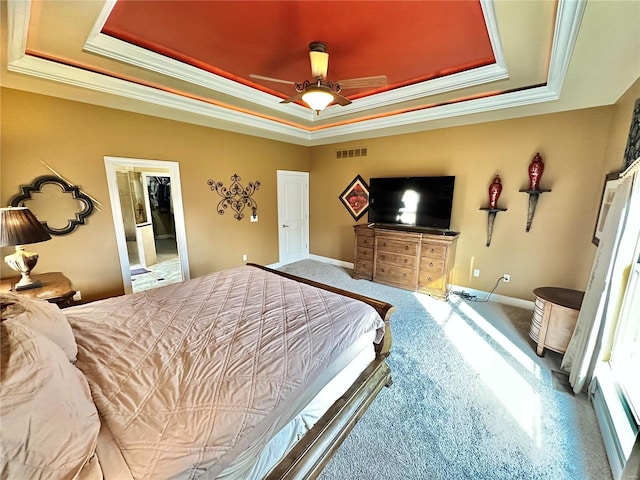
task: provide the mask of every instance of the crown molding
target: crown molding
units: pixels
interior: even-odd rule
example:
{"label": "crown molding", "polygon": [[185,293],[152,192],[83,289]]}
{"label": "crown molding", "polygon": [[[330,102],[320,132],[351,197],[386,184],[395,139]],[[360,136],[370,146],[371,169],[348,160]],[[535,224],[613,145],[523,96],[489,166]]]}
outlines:
{"label": "crown molding", "polygon": [[[186,97],[173,93],[25,54],[31,4],[30,0],[9,0],[7,4],[8,20],[8,70],[52,81],[144,102],[196,115],[208,121],[207,125],[217,128],[287,141],[297,144],[309,146],[334,142],[344,136],[356,134],[384,135],[383,130],[393,127],[419,125],[434,120],[558,100],[586,6],[586,0],[559,0],[557,10],[548,78],[546,86],[453,103],[384,117],[313,130],[302,125],[295,125]],[[110,0],[105,6],[93,29],[86,47],[90,51],[108,56],[114,52],[112,40],[120,43],[115,50],[122,61],[167,74],[163,69],[169,69],[181,79],[264,106],[280,98],[200,70],[180,63],[180,70],[165,57],[154,54],[149,57],[130,50],[132,46],[98,33],[114,3]],[[424,96],[425,90],[419,95],[417,89],[431,88],[434,93],[446,91],[445,79],[436,79],[429,82],[363,98],[346,107],[331,106],[323,112],[323,119],[336,118],[370,108],[411,99],[413,95]],[[493,11],[492,0],[481,0],[483,11],[487,21],[497,64],[476,69],[469,75],[451,75],[449,79],[467,87],[493,75],[505,75],[506,71]],[[282,105],[278,103],[278,112],[288,114],[312,124],[314,116],[309,109],[296,104]],[[161,64],[155,67],[147,64],[152,59]]]}
{"label": "crown molding", "polygon": [[[139,84],[54,62],[29,55],[25,55],[7,66],[10,71],[95,91],[118,96],[185,112],[218,121],[215,125],[208,124],[217,128],[241,132],[247,128],[254,130],[271,132],[282,138],[294,143],[305,144],[310,140],[310,133],[305,129],[269,119],[219,106]],[[227,122],[236,126],[236,128],[228,128]]]}
{"label": "crown molding", "polygon": [[115,4],[115,0],[109,0],[104,6],[94,25],[84,46],[83,50],[193,84],[247,101],[290,115],[309,123],[331,119],[336,119],[374,108],[388,107],[403,102],[417,100],[424,97],[448,92],[509,78],[500,41],[492,0],[482,0],[481,4],[496,63],[482,67],[434,79],[361,98],[344,107],[334,105],[324,110],[322,118],[318,118],[311,110],[295,103],[279,104],[282,98],[231,80],[101,33],[103,27]]}

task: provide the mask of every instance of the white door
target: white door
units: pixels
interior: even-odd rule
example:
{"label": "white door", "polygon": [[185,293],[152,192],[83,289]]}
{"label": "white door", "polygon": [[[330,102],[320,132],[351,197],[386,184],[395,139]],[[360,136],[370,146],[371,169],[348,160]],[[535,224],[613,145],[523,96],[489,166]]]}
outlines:
{"label": "white door", "polygon": [[279,238],[279,263],[283,265],[308,258],[309,254],[308,238],[309,234],[309,172],[282,171],[278,169],[277,174]]}

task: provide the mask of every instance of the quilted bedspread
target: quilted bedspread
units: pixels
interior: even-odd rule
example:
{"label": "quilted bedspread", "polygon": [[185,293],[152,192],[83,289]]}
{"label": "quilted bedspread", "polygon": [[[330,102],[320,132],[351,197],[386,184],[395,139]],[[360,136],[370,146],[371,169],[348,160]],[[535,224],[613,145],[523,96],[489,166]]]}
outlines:
{"label": "quilted bedspread", "polygon": [[268,416],[285,410],[289,402],[344,350],[364,333],[385,327],[383,322],[373,308],[361,302],[290,280],[254,267],[245,266],[219,272],[166,287],[65,309],[78,343],[78,367],[87,376],[98,411],[112,433],[134,478],[197,478],[207,471],[207,478],[214,478],[232,459],[232,453],[269,428]]}

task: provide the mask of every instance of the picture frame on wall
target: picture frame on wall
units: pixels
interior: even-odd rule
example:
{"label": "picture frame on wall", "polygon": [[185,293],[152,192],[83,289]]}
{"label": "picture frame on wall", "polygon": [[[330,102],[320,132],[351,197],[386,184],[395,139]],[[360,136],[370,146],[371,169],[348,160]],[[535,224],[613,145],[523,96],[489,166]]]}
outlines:
{"label": "picture frame on wall", "polygon": [[627,168],[635,161],[640,158],[640,98],[638,98],[635,103],[630,126],[627,143],[625,150],[624,157],[623,170]]}
{"label": "picture frame on wall", "polygon": [[369,187],[359,174],[354,179],[345,189],[340,195],[339,198],[347,210],[356,221],[360,219],[367,211],[369,206]]}
{"label": "picture frame on wall", "polygon": [[605,178],[599,210],[594,230],[592,241],[595,245],[599,245],[608,213],[612,202],[615,190],[621,181],[620,176],[620,172],[613,172],[607,174]]}

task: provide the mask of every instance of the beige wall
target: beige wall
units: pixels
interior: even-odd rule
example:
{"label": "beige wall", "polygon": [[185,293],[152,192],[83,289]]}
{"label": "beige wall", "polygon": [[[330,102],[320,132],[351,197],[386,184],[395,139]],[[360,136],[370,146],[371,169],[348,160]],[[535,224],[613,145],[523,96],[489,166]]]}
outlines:
{"label": "beige wall", "polygon": [[[89,217],[87,225],[81,226],[71,234],[31,246],[41,257],[34,272],[63,271],[87,300],[123,293],[123,289],[103,157],[109,156],[174,161],[179,162],[182,186],[191,277],[242,264],[242,254],[247,254],[250,261],[266,264],[278,261],[276,182],[278,169],[308,171],[308,149],[299,146],[49,97],[2,88],[1,117],[1,164],[0,203],[7,205],[11,197],[18,193],[20,185],[31,183],[36,177],[51,173],[41,164],[42,160],[103,204],[102,209]],[[262,185],[254,196],[259,206],[259,222],[236,221],[230,213],[220,216],[215,209],[220,197],[205,184],[210,177],[228,185],[234,172],[242,177],[242,182],[260,180]],[[2,262],[2,277],[16,275]],[[10,254],[11,248],[2,248],[2,255]]]}
{"label": "beige wall", "polygon": [[[640,95],[640,80],[614,106],[309,148],[7,89],[2,89],[1,128],[0,202],[5,206],[21,185],[31,182],[35,177],[50,173],[39,161],[47,162],[64,176],[103,203],[103,207],[73,233],[33,246],[41,257],[35,272],[61,271],[68,275],[86,300],[122,293],[122,283],[103,160],[107,156],[177,161],[180,166],[191,273],[193,277],[242,263],[242,254],[247,253],[250,261],[266,264],[278,261],[277,230],[276,169],[310,171],[310,253],[346,261],[353,261],[353,220],[337,198],[354,176],[439,175],[456,175],[452,228],[460,232],[454,278],[455,284],[488,291],[502,273],[511,273],[511,284],[501,283],[495,293],[531,300],[531,289],[545,284],[585,289],[595,250],[591,240],[605,173],[621,168],[633,103]],[[259,180],[263,183],[257,195],[260,222],[237,221],[228,213],[221,217],[214,211],[219,197],[205,185],[209,177],[227,184],[232,173],[238,173],[244,182]],[[546,166],[541,185],[554,191],[541,196],[530,233],[525,233],[527,195],[517,191],[527,186],[527,166],[536,151],[541,153]],[[487,204],[487,187],[497,172],[505,185],[498,205],[509,210],[497,216],[491,247],[486,247],[486,213],[477,210]],[[367,145],[367,158],[335,160],[335,150]],[[471,268],[481,269],[480,278],[471,277]],[[2,263],[2,276],[15,274]]]}
{"label": "beige wall", "polygon": [[[310,184],[311,253],[347,261],[353,261],[353,220],[338,200],[338,195],[358,173],[366,180],[375,176],[456,175],[451,229],[461,232],[458,243],[454,276],[454,284],[487,291],[491,290],[502,273],[510,273],[512,282],[500,284],[495,293],[532,300],[532,290],[539,286],[550,285],[585,290],[596,247],[591,242],[605,172],[622,165],[620,144],[610,145],[610,131],[628,132],[630,112],[613,126],[614,106],[532,117],[312,148]],[[540,196],[530,233],[525,232],[528,196],[517,191],[528,186],[527,166],[537,151],[546,163],[540,186],[553,190]],[[502,177],[503,189],[498,205],[509,210],[497,215],[491,246],[486,248],[487,213],[477,210],[488,203],[488,186],[497,172]],[[362,146],[368,147],[367,158],[335,159],[335,150]],[[473,268],[480,268],[480,278],[474,278],[471,274]]]}
{"label": "beige wall", "polygon": [[627,143],[633,110],[636,100],[640,98],[640,77],[616,103],[613,108],[613,117],[609,134],[609,141],[605,155],[605,168],[606,172],[610,172],[619,171],[621,160],[624,156],[624,153]]}

